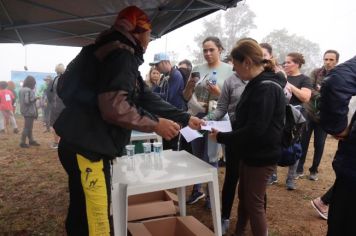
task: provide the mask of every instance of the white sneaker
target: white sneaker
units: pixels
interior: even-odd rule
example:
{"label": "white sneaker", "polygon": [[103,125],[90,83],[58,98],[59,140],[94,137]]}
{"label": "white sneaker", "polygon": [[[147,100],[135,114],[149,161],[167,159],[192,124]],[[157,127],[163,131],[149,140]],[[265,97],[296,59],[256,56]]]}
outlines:
{"label": "white sneaker", "polygon": [[229,231],[229,227],[230,221],[229,219],[221,219],[222,231],[222,235],[224,235]]}
{"label": "white sneaker", "polygon": [[311,201],[311,204],[313,207],[322,218],[326,220],[328,219],[328,209],[329,209],[328,205],[325,205],[321,199],[320,197],[317,198]]}
{"label": "white sneaker", "polygon": [[304,177],[304,173],[300,172],[299,173],[297,172],[294,179],[296,180],[301,179]]}

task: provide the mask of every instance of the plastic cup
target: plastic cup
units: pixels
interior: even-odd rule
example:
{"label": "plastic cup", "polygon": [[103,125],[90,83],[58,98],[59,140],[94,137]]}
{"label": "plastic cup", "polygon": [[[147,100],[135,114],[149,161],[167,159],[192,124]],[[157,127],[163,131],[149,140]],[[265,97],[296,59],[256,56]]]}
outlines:
{"label": "plastic cup", "polygon": [[135,169],[135,165],[133,155],[134,157],[135,151],[135,145],[127,145],[125,146],[126,150],[128,165],[128,170],[132,170],[131,171]]}
{"label": "plastic cup", "polygon": [[154,156],[157,157],[161,157],[162,149],[162,143],[160,142],[154,142],[153,144]]}
{"label": "plastic cup", "polygon": [[135,145],[127,145],[125,146],[126,150],[126,153],[128,157],[133,157],[135,153]]}
{"label": "plastic cup", "polygon": [[146,142],[142,144],[143,146],[144,154],[150,154],[151,152],[151,143],[150,142]]}

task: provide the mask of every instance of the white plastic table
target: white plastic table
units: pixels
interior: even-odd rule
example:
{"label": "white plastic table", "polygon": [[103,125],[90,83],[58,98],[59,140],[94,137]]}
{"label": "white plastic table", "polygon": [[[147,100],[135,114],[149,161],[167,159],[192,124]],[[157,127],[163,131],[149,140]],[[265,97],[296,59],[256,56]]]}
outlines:
{"label": "white plastic table", "polygon": [[157,191],[167,189],[177,188],[179,202],[180,216],[186,216],[186,196],[185,187],[199,183],[208,183],[215,236],[222,236],[219,193],[217,169],[199,159],[185,151],[175,151],[167,150],[163,152],[161,157],[154,157],[152,152],[150,158],[141,154],[135,155],[131,160],[126,157],[117,158],[113,165],[112,186],[112,199],[114,230],[116,236],[127,236],[127,201],[128,196],[138,194]]}
{"label": "white plastic table", "polygon": [[133,130],[131,134],[131,136],[130,140],[133,141],[147,141],[152,140],[150,139],[157,140],[158,142],[162,142],[162,137],[155,133],[156,132],[148,133],[141,132],[139,131]]}

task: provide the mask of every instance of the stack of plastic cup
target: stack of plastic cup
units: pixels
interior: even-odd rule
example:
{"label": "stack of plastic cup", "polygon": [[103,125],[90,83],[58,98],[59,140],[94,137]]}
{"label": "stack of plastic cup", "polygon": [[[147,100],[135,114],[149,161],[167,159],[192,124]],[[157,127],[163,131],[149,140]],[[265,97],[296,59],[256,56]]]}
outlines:
{"label": "stack of plastic cup", "polygon": [[144,154],[145,158],[149,158],[151,153],[151,144],[150,142],[146,142],[142,144],[143,146]]}
{"label": "stack of plastic cup", "polygon": [[155,142],[153,143],[154,157],[161,157],[162,153],[162,148],[163,150],[162,145],[162,143],[160,142]]}
{"label": "stack of plastic cup", "polygon": [[126,145],[125,148],[126,148],[126,152],[128,160],[128,168],[129,170],[133,170],[135,166],[134,163],[134,159],[133,157],[135,153],[135,145],[133,145],[129,144],[131,145]]}

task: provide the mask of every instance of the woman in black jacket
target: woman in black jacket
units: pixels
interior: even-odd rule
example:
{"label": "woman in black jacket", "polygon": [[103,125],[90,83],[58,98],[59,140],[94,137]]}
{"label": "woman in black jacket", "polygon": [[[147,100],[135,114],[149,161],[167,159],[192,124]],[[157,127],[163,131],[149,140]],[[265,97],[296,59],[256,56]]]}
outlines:
{"label": "woman in black jacket", "polygon": [[285,97],[282,88],[284,85],[281,79],[273,72],[273,65],[271,61],[263,59],[263,55],[261,47],[253,39],[244,39],[239,41],[231,53],[233,59],[234,69],[242,80],[249,81],[236,108],[236,119],[232,126],[233,131],[224,133],[213,130],[210,137],[220,143],[233,146],[234,152],[240,159],[240,181],[238,191],[239,200],[238,213],[238,219],[236,229],[236,235],[243,235],[249,219],[253,235],[267,235],[268,233],[264,207],[265,200],[264,199],[268,178],[272,173],[281,154],[281,141],[285,112]]}

